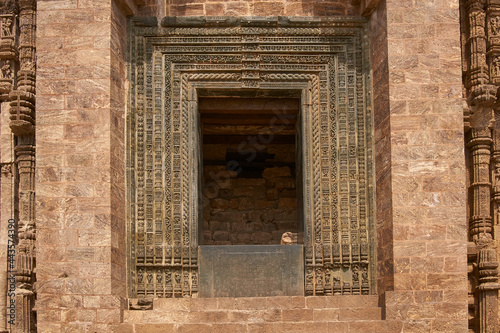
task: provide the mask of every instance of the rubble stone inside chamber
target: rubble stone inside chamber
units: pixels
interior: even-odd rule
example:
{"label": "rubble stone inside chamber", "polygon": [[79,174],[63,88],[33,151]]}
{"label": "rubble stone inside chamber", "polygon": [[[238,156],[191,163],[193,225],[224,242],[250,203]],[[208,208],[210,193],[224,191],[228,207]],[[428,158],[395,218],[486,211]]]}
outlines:
{"label": "rubble stone inside chamber", "polygon": [[[260,177],[250,178],[241,177],[237,171],[227,170],[226,165],[204,165],[203,216],[204,244],[222,245],[265,244],[279,244],[284,232],[297,232],[297,197],[295,169],[288,166],[271,166],[272,162],[263,169]],[[295,155],[294,150],[294,145],[270,145],[267,149],[269,153],[274,153],[274,160],[294,164]],[[204,151],[206,157],[210,157],[214,154],[220,154],[229,149],[233,148],[232,145],[206,145]]]}
{"label": "rubble stone inside chamber", "polygon": [[282,102],[278,99],[236,99],[200,100],[200,110],[203,138],[202,157],[203,161],[201,210],[202,230],[202,245],[223,245],[280,244],[282,235],[287,232],[298,233],[298,218],[296,128],[296,120],[298,112],[298,100]]}

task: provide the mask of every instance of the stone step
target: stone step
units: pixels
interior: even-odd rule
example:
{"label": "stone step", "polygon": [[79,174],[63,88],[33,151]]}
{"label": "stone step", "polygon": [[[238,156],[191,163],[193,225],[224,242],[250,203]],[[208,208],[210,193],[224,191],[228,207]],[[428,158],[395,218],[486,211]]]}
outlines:
{"label": "stone step", "polygon": [[281,323],[286,324],[295,322],[310,323],[344,322],[351,321],[374,321],[381,320],[381,308],[377,307],[378,300],[377,296],[333,296],[329,297],[279,297],[245,298],[165,299],[154,299],[152,310],[130,310],[124,312],[124,323],[135,323],[202,324],[206,325],[215,324],[238,324],[245,325],[251,323]]}
{"label": "stone step", "polygon": [[124,321],[131,323],[135,322],[152,323],[238,323],[260,322],[262,323],[283,322],[327,322],[350,321],[360,321],[381,320],[381,308],[364,308],[328,309],[290,309],[246,310],[194,311],[178,311],[174,310],[169,312],[149,310],[150,311],[126,311],[124,315]]}
{"label": "stone step", "polygon": [[378,307],[378,295],[346,295],[344,296],[314,296],[310,297],[292,296],[270,297],[253,297],[231,298],[183,298],[179,299],[165,298],[154,299],[153,304],[154,310],[163,311],[163,310],[170,311],[174,310],[185,311],[213,310],[217,309],[226,310],[247,310],[270,309],[298,309],[348,308]]}
{"label": "stone step", "polygon": [[299,333],[378,333],[382,332],[387,333],[400,333],[402,330],[402,321],[386,321],[378,320],[376,321],[348,322],[297,322],[257,323],[221,323],[203,324],[197,323],[175,324],[123,324],[123,332],[133,331],[137,333]]}

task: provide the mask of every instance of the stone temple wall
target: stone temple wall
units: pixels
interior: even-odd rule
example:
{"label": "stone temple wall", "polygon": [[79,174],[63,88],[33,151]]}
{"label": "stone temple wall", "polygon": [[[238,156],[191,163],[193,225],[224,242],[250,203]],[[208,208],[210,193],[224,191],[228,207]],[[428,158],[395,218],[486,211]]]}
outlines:
{"label": "stone temple wall", "polygon": [[218,1],[188,0],[180,2],[165,0],[166,4],[166,10],[165,14],[171,16],[269,16],[318,16],[341,15],[353,15],[355,10],[349,1],[333,1],[329,0],[320,2],[308,1],[280,0],[282,1]]}
{"label": "stone temple wall", "polygon": [[[296,330],[303,332],[468,332],[467,300],[467,227],[462,92],[458,2],[451,0],[427,1],[387,0],[375,1],[312,1],[166,2],[134,0],[37,0],[36,151],[36,307],[37,328],[41,332],[292,332]],[[375,296],[295,297],[238,300],[230,299],[164,300],[129,302],[127,290],[129,276],[127,268],[125,161],[127,153],[125,137],[127,90],[126,68],[128,59],[126,43],[127,17],[138,16],[248,15],[325,16],[364,16],[369,20],[373,87],[374,143],[376,194],[377,289]],[[5,198],[13,197],[2,172],[2,224],[6,222]],[[6,130],[3,103],[0,129]],[[2,143],[2,161],[9,156]],[[7,237],[2,226],[1,237]]]}
{"label": "stone temple wall", "polygon": [[[396,1],[387,1],[386,8],[380,7],[374,14],[378,18],[387,16],[387,64],[377,56],[377,51],[385,52],[385,46],[372,43],[374,79],[389,89],[379,92],[375,82],[375,107],[380,108],[379,129],[376,133],[379,150],[378,185],[383,192],[378,194],[380,223],[389,222],[380,229],[379,240],[379,260],[383,260],[379,277],[388,290],[385,296],[386,318],[400,318],[413,330],[450,331],[467,331],[466,278],[467,225],[465,218],[465,169],[463,147],[463,109],[461,97],[461,74],[458,3],[446,1],[432,3]],[[372,16],[372,27],[383,35],[385,27],[380,27]],[[385,269],[393,274],[382,274]]]}

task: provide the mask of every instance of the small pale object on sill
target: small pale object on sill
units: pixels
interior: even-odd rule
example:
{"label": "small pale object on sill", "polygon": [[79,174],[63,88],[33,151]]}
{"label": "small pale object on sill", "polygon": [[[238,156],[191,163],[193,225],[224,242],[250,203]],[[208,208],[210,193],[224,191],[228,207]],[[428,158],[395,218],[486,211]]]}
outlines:
{"label": "small pale object on sill", "polygon": [[284,232],[281,239],[281,245],[286,245],[297,244],[297,233],[288,232]]}

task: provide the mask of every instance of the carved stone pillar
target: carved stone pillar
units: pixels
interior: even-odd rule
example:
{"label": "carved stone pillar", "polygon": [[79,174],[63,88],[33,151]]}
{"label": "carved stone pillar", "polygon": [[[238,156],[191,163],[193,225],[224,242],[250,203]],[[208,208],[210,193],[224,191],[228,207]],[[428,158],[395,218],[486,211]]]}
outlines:
{"label": "carved stone pillar", "polygon": [[19,7],[20,11],[19,18],[19,39],[20,69],[17,76],[18,80],[16,90],[10,93],[11,105],[11,128],[15,135],[34,135],[35,115],[35,65],[36,61],[35,54],[35,34],[36,12],[36,1],[32,0],[19,0]]}
{"label": "carved stone pillar", "polygon": [[0,260],[0,286],[0,332],[7,332],[8,323],[7,310],[7,306],[10,305],[10,297],[7,297],[8,287],[7,281],[9,268],[7,254],[8,238],[7,221],[16,217],[17,206],[16,179],[16,170],[14,164],[14,159],[11,152],[12,134],[8,127],[9,121],[8,116],[9,108],[8,104],[9,100],[9,94],[15,89],[16,81],[16,76],[19,65],[18,38],[19,33],[18,28],[18,5],[16,0],[2,0],[0,5],[0,108],[2,113],[0,123],[1,131],[0,142],[0,164],[2,169],[0,181],[0,194],[1,204],[0,215],[2,219],[0,234],[1,239]]}
{"label": "carved stone pillar", "polygon": [[16,162],[19,174],[19,198],[18,245],[16,263],[16,326],[12,328],[14,332],[32,332],[36,331],[36,323],[33,311],[35,296],[33,290],[33,286],[35,279],[34,273],[35,261],[35,234],[34,211],[34,182],[35,150],[32,136],[25,136],[23,137],[18,137],[18,143],[15,148]]}
{"label": "carved stone pillar", "polygon": [[[490,127],[478,126],[476,123],[470,131],[470,138],[467,144],[471,157],[469,196],[470,203],[469,226],[469,235],[475,246],[478,255],[473,266],[477,265],[478,270],[475,272],[478,283],[472,292],[475,299],[475,331],[482,333],[498,332],[498,291],[499,287],[498,283],[496,255],[493,238],[493,225],[490,202],[492,191],[490,177],[490,165],[492,161],[498,163],[498,154],[490,158],[493,140]],[[488,121],[488,108],[476,110],[475,118],[479,118],[483,123]],[[484,114],[480,116],[482,110]]]}
{"label": "carved stone pillar", "polygon": [[498,291],[500,287],[498,283],[498,273],[497,269],[498,265],[496,251],[494,247],[494,242],[486,236],[481,235],[481,239],[478,241],[479,253],[479,263],[478,267],[479,283],[478,289],[479,299],[479,333],[494,333],[498,332]]}
{"label": "carved stone pillar", "polygon": [[486,44],[485,23],[486,16],[484,10],[486,0],[470,0],[466,2],[466,8],[469,31],[467,42],[468,58],[468,70],[465,84],[469,91],[470,104],[474,105],[483,102],[487,102],[496,97],[496,87],[489,84],[488,66],[486,60]]}
{"label": "carved stone pillar", "polygon": [[487,59],[490,71],[490,81],[492,84],[499,85],[500,83],[500,0],[488,0],[486,12],[487,18],[486,17],[487,25],[487,54]]}
{"label": "carved stone pillar", "polygon": [[[0,250],[0,281],[2,282],[0,285],[0,333],[7,333],[8,322],[10,318],[7,313],[11,298],[7,296],[8,292],[8,277],[12,275],[13,267],[9,264],[8,245],[12,245],[12,238],[8,238],[9,228],[9,221],[15,221],[14,217],[16,216],[15,211],[14,204],[17,198],[14,191],[16,182],[11,154],[7,144],[3,144],[0,153],[0,201],[1,205],[0,210],[0,216],[2,220],[0,232],[1,237],[0,242],[1,249]],[[8,122],[2,122],[9,117],[7,114],[0,114],[0,142],[5,143],[11,143],[11,136],[8,128]],[[5,129],[8,130],[7,134],[3,134]],[[1,104],[5,107],[6,103]],[[4,112],[9,110],[1,110]]]}
{"label": "carved stone pillar", "polygon": [[500,150],[497,148],[500,148],[499,143],[498,133],[495,137],[494,144],[495,149],[493,154],[491,160],[493,167],[493,180],[492,200],[493,220],[493,225],[495,226],[499,224],[500,220],[499,209],[500,211]]}
{"label": "carved stone pillar", "polygon": [[18,0],[19,12],[19,57],[20,69],[17,74],[16,90],[10,92],[10,128],[16,137],[15,156],[16,165],[18,169],[19,185],[18,191],[19,199],[18,244],[16,259],[16,325],[12,327],[13,332],[36,332],[35,312],[33,310],[35,295],[33,288],[35,280],[34,268],[35,264],[35,224],[34,213],[35,197],[34,186],[35,164],[35,64],[35,40],[36,0]]}
{"label": "carved stone pillar", "polygon": [[471,181],[469,189],[469,197],[472,201],[469,223],[470,234],[473,241],[477,241],[480,234],[485,235],[491,239],[492,227],[492,222],[490,208],[490,194],[491,190],[490,173],[489,167],[492,141],[490,128],[483,128],[479,129],[473,128],[470,133],[471,137],[467,145],[470,151],[472,158],[471,177]]}
{"label": "carved stone pillar", "polygon": [[7,101],[9,94],[14,87],[16,70],[18,66],[18,51],[16,43],[17,43],[17,3],[13,0],[3,1],[0,4],[0,101]]}

